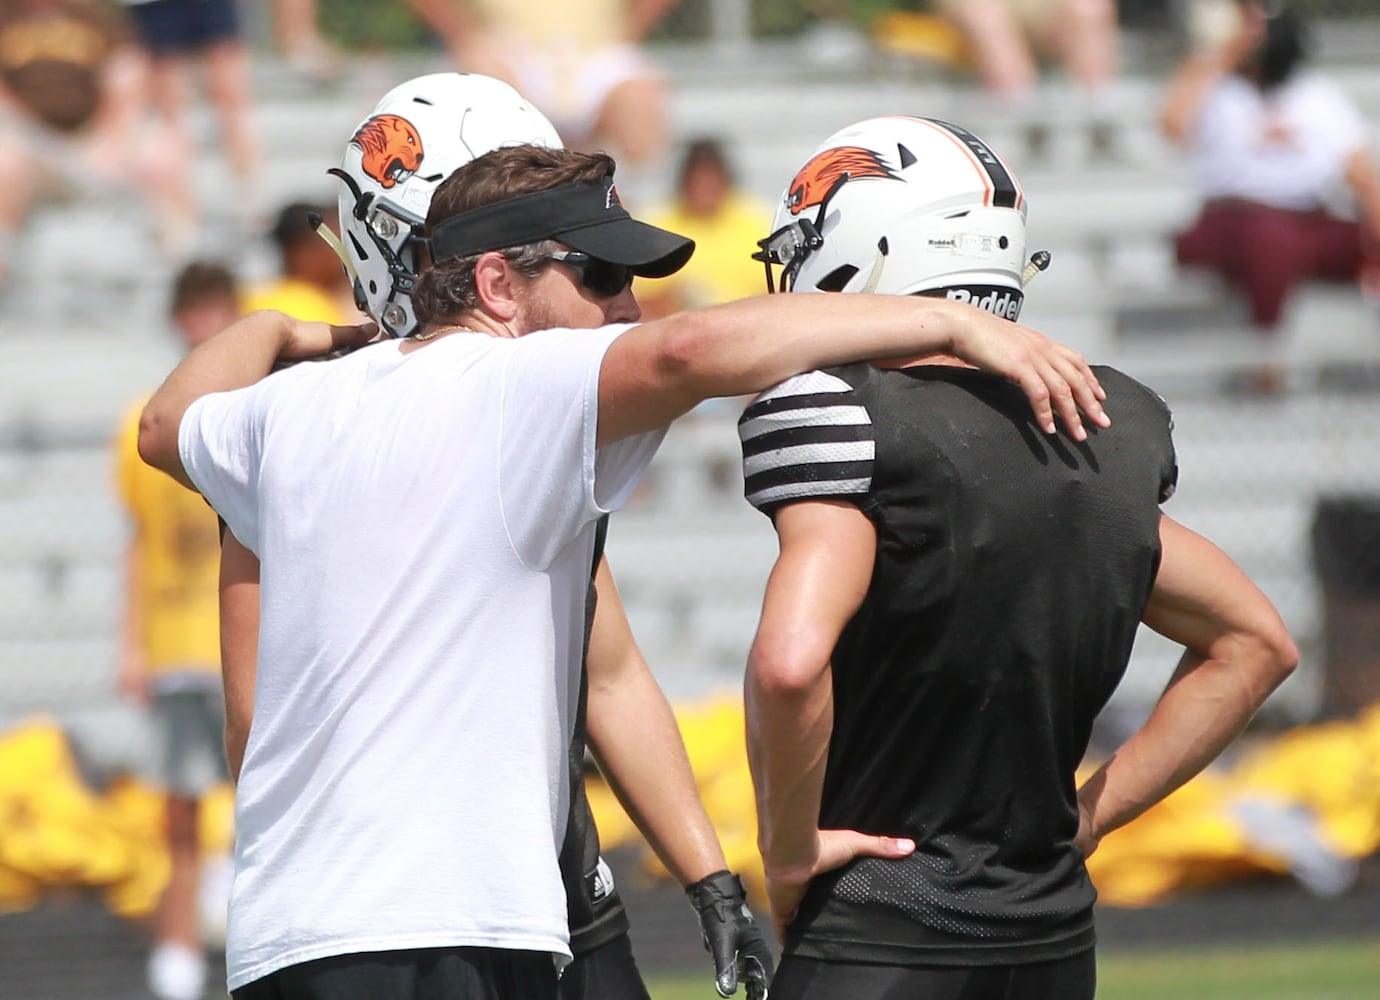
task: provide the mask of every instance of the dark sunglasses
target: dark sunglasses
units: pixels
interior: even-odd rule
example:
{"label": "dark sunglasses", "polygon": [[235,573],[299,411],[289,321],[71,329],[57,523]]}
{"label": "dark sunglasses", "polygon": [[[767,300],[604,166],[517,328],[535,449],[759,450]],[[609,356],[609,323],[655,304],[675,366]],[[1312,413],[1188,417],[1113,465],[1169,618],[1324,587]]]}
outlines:
{"label": "dark sunglasses", "polygon": [[579,251],[555,251],[548,256],[551,260],[567,265],[577,272],[581,285],[598,297],[607,298],[614,297],[630,287],[634,276],[633,270],[628,266],[607,261]]}

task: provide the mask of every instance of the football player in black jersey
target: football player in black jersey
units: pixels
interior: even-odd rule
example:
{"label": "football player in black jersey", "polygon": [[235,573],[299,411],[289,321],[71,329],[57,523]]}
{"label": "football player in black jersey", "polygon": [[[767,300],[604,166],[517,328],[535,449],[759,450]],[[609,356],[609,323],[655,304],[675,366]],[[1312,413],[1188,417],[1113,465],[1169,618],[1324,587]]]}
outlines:
{"label": "football player in black jersey", "polygon": [[[1271,603],[1220,550],[1160,512],[1177,482],[1169,409],[1155,393],[1112,368],[1096,369],[1117,422],[1077,437],[1043,432],[1013,385],[942,354],[796,375],[756,398],[740,421],[747,498],[772,519],[780,541],[745,682],[750,751],[773,922],[786,943],[772,998],[916,997],[931,1000],[1086,1000],[1095,994],[1093,890],[1084,863],[1102,836],[1136,816],[1214,760],[1294,666],[1298,653]],[[1026,275],[1024,194],[1008,168],[982,140],[961,128],[934,120],[895,117],[859,122],[828,139],[793,178],[761,255],[782,290],[927,295],[968,302],[1015,321]],[[1186,647],[1180,666],[1147,723],[1079,790],[1074,779],[1095,717],[1121,680],[1141,621]],[[892,838],[889,857],[858,855],[863,834]]]}

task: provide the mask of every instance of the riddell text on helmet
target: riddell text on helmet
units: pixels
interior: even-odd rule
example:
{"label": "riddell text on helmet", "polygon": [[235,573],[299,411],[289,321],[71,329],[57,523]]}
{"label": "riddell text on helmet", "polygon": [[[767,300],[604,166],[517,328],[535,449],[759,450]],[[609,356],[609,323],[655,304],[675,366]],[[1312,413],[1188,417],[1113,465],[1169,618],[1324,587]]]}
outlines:
{"label": "riddell text on helmet", "polygon": [[1023,301],[1023,294],[1019,291],[999,286],[971,286],[947,289],[946,297],[950,300],[966,303],[1012,321],[1017,320]]}

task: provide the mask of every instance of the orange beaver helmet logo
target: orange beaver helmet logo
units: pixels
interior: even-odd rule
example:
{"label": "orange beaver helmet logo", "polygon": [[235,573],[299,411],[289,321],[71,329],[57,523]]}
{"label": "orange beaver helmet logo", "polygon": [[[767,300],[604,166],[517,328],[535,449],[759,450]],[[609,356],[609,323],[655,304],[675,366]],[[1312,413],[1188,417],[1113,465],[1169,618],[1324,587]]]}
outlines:
{"label": "orange beaver helmet logo", "polygon": [[824,200],[840,177],[846,176],[850,180],[871,177],[899,179],[874,150],[856,146],[845,146],[827,149],[809,160],[800,170],[791,183],[786,198],[786,206],[793,215],[798,215],[807,208],[818,205]]}
{"label": "orange beaver helmet logo", "polygon": [[379,182],[382,187],[391,188],[414,174],[420,166],[424,156],[420,134],[411,123],[397,115],[385,114],[370,119],[362,125],[349,142],[362,150],[361,166],[365,173]]}

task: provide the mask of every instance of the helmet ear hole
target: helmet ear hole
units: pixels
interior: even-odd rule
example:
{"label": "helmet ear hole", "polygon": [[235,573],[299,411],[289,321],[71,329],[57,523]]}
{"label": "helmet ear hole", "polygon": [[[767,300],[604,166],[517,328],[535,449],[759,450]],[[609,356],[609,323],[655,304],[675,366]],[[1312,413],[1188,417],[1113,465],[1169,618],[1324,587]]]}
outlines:
{"label": "helmet ear hole", "polygon": [[849,264],[843,264],[826,275],[816,283],[816,287],[819,291],[828,292],[841,292],[853,278],[858,274],[859,270],[856,266]]}

